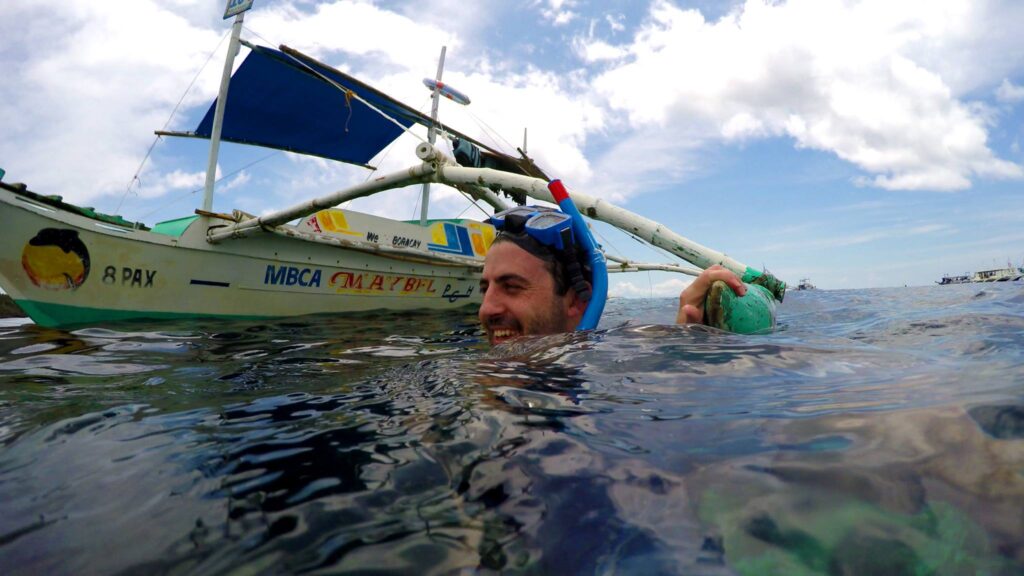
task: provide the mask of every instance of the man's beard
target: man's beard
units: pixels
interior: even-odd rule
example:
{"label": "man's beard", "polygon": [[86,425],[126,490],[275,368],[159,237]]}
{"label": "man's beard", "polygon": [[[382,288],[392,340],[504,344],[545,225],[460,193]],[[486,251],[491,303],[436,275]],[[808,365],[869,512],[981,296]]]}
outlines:
{"label": "man's beard", "polygon": [[548,334],[565,332],[567,315],[564,303],[564,297],[557,295],[551,300],[547,310],[543,313],[534,316],[535,326],[524,326],[524,331],[533,334]]}
{"label": "man's beard", "polygon": [[568,316],[565,307],[565,297],[554,294],[552,299],[548,301],[544,310],[525,318],[516,317],[510,314],[506,314],[494,319],[485,320],[485,327],[492,335],[496,332],[506,330],[514,331],[519,336],[530,336],[563,333],[573,328],[566,325]]}

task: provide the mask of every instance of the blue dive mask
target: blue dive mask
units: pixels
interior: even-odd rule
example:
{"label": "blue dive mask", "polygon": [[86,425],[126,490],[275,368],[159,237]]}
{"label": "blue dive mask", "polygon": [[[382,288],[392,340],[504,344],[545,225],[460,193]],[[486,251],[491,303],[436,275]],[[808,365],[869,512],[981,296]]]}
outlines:
{"label": "blue dive mask", "polygon": [[560,251],[574,246],[572,238],[572,216],[552,208],[537,206],[518,206],[513,208],[497,213],[488,220],[498,231],[507,232],[513,234],[525,233],[542,245]]}

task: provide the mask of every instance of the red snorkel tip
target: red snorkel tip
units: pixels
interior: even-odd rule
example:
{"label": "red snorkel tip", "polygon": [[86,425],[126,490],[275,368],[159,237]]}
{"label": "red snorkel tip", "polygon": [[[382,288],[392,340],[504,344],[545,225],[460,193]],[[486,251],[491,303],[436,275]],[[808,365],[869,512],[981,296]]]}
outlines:
{"label": "red snorkel tip", "polygon": [[549,192],[551,193],[556,203],[562,204],[561,202],[569,198],[568,192],[562,183],[560,179],[556,179],[549,182],[548,187]]}

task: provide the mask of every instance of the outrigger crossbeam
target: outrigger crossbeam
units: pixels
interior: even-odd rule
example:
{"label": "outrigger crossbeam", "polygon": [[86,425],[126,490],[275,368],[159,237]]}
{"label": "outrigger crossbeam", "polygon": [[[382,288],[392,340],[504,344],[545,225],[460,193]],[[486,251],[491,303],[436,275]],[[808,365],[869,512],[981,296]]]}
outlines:
{"label": "outrigger crossbeam", "polygon": [[688,268],[672,264],[642,263],[607,254],[606,259],[619,265],[608,264],[607,269],[608,273],[618,273],[648,271],[662,271],[678,273],[693,276],[698,276],[702,270],[692,268]]}

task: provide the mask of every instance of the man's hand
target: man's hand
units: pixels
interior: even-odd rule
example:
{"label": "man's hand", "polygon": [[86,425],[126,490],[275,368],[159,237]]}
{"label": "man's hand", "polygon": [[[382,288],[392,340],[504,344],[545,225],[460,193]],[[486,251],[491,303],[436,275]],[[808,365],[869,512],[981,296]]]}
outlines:
{"label": "man's hand", "polygon": [[704,302],[713,282],[722,280],[739,296],[743,296],[746,292],[746,288],[737,275],[720,265],[713,265],[705,270],[688,286],[681,293],[679,299],[679,307],[676,324],[695,323],[702,323],[704,314]]}

